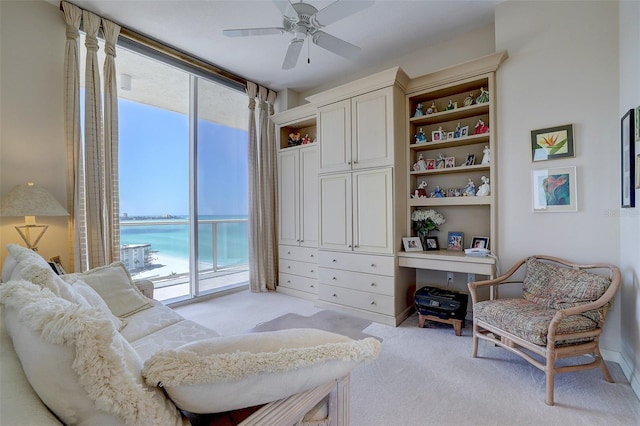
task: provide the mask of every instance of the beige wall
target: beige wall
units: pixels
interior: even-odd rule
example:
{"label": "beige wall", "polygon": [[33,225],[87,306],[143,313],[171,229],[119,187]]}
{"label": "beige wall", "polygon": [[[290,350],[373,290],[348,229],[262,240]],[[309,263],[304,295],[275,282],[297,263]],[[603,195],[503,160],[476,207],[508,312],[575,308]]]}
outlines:
{"label": "beige wall", "polygon": [[[0,142],[0,195],[4,195],[16,185],[32,181],[48,190],[62,205],[66,207],[66,171],[64,133],[63,88],[63,62],[65,46],[65,27],[57,7],[41,1],[2,1],[0,3]],[[46,258],[59,254],[64,266],[70,270],[67,219],[58,217],[39,217],[37,222],[51,226],[39,244],[39,251]],[[1,217],[0,222],[0,261],[5,260],[7,243],[24,244],[13,227],[24,223],[24,219]]]}
{"label": "beige wall", "polygon": [[[636,209],[623,209],[620,213],[620,266],[623,276],[623,285],[620,296],[621,314],[621,353],[622,359],[620,363],[628,376],[637,395],[640,395],[640,190],[636,190]],[[640,40],[640,1],[626,1],[620,3],[619,14],[620,57],[619,66],[620,77],[619,82],[619,114],[620,118],[627,110],[640,106],[640,49],[638,48]],[[640,142],[635,142],[636,154],[640,154]]]}

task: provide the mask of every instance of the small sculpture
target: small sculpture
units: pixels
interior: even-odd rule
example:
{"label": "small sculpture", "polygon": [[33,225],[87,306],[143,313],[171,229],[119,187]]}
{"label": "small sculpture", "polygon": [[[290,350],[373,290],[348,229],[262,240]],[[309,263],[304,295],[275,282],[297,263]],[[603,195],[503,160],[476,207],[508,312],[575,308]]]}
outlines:
{"label": "small sculpture", "polygon": [[469,178],[467,184],[464,189],[463,196],[475,196],[476,194],[476,190],[475,185],[471,178]]}
{"label": "small sculpture", "polygon": [[488,145],[485,145],[484,149],[483,150],[483,156],[481,164],[490,164],[490,149]]}
{"label": "small sculpture", "polygon": [[443,153],[439,153],[436,160],[436,169],[440,169],[445,168],[445,156]]}
{"label": "small sculpture", "polygon": [[481,178],[482,184],[479,188],[476,194],[478,196],[488,196],[490,195],[490,191],[489,178],[482,176]]}
{"label": "small sculpture", "polygon": [[438,111],[437,107],[436,107],[434,102],[432,102],[431,106],[427,109],[426,113],[429,114],[437,113]]}
{"label": "small sculpture", "polygon": [[421,181],[418,187],[411,196],[413,198],[426,198],[427,196],[426,188],[428,186],[426,181]]}
{"label": "small sculpture", "polygon": [[422,153],[419,153],[417,162],[413,165],[413,170],[416,171],[426,171],[427,169],[427,165]]}
{"label": "small sculpture", "polygon": [[311,143],[311,139],[308,134],[305,134],[305,135],[302,140],[302,144],[304,145],[309,144]]}
{"label": "small sculpture", "polygon": [[456,106],[451,99],[450,101],[449,99],[449,102],[447,106],[446,105],[446,110],[452,110],[456,108]]}
{"label": "small sculpture", "polygon": [[435,190],[431,193],[431,197],[434,198],[441,198],[445,197],[445,195],[444,191],[439,187],[441,186],[436,186]]}
{"label": "small sculpture", "polygon": [[461,135],[461,126],[460,122],[458,122],[456,128],[456,129],[454,133],[454,138],[459,138]]}
{"label": "small sculpture", "polygon": [[480,95],[476,98],[476,102],[477,104],[489,102],[489,95],[488,91],[481,87],[480,91]]}
{"label": "small sculpture", "polygon": [[484,121],[480,119],[479,119],[475,127],[474,134],[481,134],[486,133],[489,131],[489,127],[485,125]]}
{"label": "small sculpture", "polygon": [[472,91],[464,100],[463,102],[464,106],[469,106],[473,104],[474,100],[474,95]]}
{"label": "small sculpture", "polygon": [[422,110],[422,104],[420,103],[418,103],[416,107],[415,114],[414,112],[414,117],[419,117],[424,115],[423,111]]}
{"label": "small sculpture", "polygon": [[426,136],[422,128],[419,128],[419,130],[415,136],[414,136],[416,144],[425,143],[427,142]]}

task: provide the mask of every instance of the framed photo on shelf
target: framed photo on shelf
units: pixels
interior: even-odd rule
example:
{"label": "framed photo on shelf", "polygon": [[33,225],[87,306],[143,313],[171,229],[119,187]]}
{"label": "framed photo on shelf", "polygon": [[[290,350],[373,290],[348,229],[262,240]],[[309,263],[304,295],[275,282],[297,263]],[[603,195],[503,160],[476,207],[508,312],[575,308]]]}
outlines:
{"label": "framed photo on shelf", "polygon": [[438,237],[434,236],[429,236],[425,237],[425,246],[426,244],[425,250],[430,251],[434,250],[438,250],[440,249],[439,244]]}
{"label": "framed photo on shelf", "polygon": [[432,170],[436,168],[436,160],[434,159],[426,159],[427,169],[428,170]]}
{"label": "framed photo on shelf", "polygon": [[474,165],[475,161],[475,154],[468,154],[466,160],[465,165],[467,166]]}
{"label": "framed photo on shelf", "polygon": [[406,252],[423,251],[423,247],[421,241],[419,237],[403,237],[403,245]]}
{"label": "framed photo on shelf", "polygon": [[469,126],[465,126],[460,128],[460,137],[464,137],[468,136]]}
{"label": "framed photo on shelf", "polygon": [[442,136],[442,134],[443,132],[439,130],[435,131],[432,131],[432,141],[439,141],[443,139]]}
{"label": "framed photo on shelf", "polygon": [[631,109],[621,118],[621,207],[626,208],[631,208],[635,207],[635,189],[632,182],[635,177],[635,154],[634,150],[635,126],[635,110]]}
{"label": "framed photo on shelf", "polygon": [[489,237],[477,236],[473,236],[472,239],[471,244],[469,248],[480,248],[489,249]]}
{"label": "framed photo on shelf", "polygon": [[577,211],[577,199],[576,166],[567,167],[544,169],[533,170],[532,177],[533,212],[573,212]]}
{"label": "framed photo on shelf", "polygon": [[447,139],[454,139],[455,133],[456,132],[448,132],[447,135]]}
{"label": "framed photo on shelf", "polygon": [[455,157],[446,157],[445,160],[445,168],[454,168],[455,166]]}
{"label": "framed photo on shelf", "polygon": [[574,136],[573,124],[559,126],[531,131],[532,162],[549,160],[567,157],[574,157]]}
{"label": "framed photo on shelf", "polygon": [[462,251],[464,246],[463,243],[463,232],[449,232],[448,235],[448,245],[447,249],[449,250],[456,251]]}

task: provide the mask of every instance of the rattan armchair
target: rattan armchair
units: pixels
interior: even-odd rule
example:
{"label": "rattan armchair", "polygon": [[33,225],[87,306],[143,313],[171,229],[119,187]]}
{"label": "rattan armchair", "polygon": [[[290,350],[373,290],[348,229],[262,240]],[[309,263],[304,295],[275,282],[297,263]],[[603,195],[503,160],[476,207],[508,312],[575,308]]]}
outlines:
{"label": "rattan armchair", "polygon": [[[614,381],[602,358],[599,348],[599,338],[603,328],[607,310],[620,285],[621,277],[619,269],[613,265],[603,263],[580,265],[554,257],[538,255],[521,260],[502,276],[492,280],[472,282],[468,284],[473,304],[473,358],[478,357],[478,341],[482,339],[513,352],[544,372],[546,376],[546,404],[554,405],[554,378],[556,373],[571,372],[599,367],[608,383]],[[522,285],[523,298],[508,298],[480,301],[477,290],[484,287],[508,285]],[[568,365],[556,366],[556,360],[588,354],[593,359],[589,362],[573,362]],[[525,268],[524,278],[516,281],[514,276],[521,267]],[[584,270],[598,270],[598,273],[588,272]]]}

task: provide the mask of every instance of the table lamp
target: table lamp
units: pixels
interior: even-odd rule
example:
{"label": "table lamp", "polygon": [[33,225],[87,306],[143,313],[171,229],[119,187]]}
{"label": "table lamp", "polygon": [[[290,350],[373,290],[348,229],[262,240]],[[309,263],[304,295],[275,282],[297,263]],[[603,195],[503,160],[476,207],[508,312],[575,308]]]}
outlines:
{"label": "table lamp", "polygon": [[[26,185],[17,185],[10,192],[4,196],[0,202],[0,216],[6,217],[15,216],[24,216],[25,220],[25,225],[15,226],[17,231],[30,249],[37,251],[37,247],[38,243],[48,228],[48,225],[40,225],[36,224],[35,216],[68,216],[68,212],[46,189],[36,186],[31,181]],[[35,240],[31,242],[33,231]]]}

